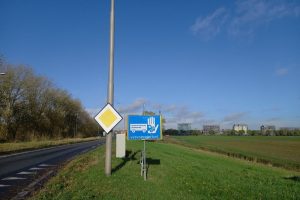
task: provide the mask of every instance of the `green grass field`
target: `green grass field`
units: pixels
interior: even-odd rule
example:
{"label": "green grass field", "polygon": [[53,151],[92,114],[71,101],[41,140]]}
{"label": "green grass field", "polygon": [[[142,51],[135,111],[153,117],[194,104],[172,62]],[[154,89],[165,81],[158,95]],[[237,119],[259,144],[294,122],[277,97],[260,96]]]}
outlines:
{"label": "green grass field", "polygon": [[285,170],[247,161],[190,148],[174,144],[159,142],[147,142],[147,156],[149,163],[148,181],[144,181],[140,174],[140,167],[139,163],[140,155],[140,151],[143,146],[142,141],[132,141],[127,143],[127,149],[130,153],[128,159],[119,159],[113,158],[112,165],[113,169],[113,173],[111,177],[104,176],[104,148],[103,146],[70,162],[60,171],[58,175],[49,181],[44,188],[35,195],[32,199],[55,199],[59,200],[64,199],[131,199],[209,199],[300,199],[300,187],[299,172]]}
{"label": "green grass field", "polygon": [[89,141],[99,139],[99,137],[91,137],[89,138],[68,138],[57,140],[50,140],[32,141],[28,142],[0,143],[0,155],[19,152],[30,150],[43,148],[55,146],[59,145],[76,143],[81,142]]}
{"label": "green grass field", "polygon": [[186,146],[212,151],[228,155],[245,159],[252,160],[263,163],[286,168],[300,171],[300,137],[275,136],[271,137],[260,136],[252,137],[222,136],[177,136],[175,137],[165,137],[166,141],[175,143],[179,143]]}

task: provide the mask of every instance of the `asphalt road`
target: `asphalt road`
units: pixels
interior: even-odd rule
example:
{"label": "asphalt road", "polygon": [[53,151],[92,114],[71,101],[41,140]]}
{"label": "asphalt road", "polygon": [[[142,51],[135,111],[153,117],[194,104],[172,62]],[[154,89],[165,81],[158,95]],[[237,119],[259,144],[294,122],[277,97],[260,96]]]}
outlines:
{"label": "asphalt road", "polygon": [[4,156],[0,156],[0,199],[8,199],[12,197],[21,192],[23,188],[24,188],[50,170],[58,167],[65,162],[69,160],[75,156],[86,152],[95,148],[103,143],[103,141],[98,140],[94,141],[72,144],[59,146],[25,152],[9,155]]}

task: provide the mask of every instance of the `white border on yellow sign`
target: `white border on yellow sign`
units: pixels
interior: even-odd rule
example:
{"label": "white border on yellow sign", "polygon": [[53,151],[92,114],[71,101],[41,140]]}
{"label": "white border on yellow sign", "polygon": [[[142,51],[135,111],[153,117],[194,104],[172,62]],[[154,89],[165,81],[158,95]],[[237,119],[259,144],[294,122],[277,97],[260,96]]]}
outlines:
{"label": "white border on yellow sign", "polygon": [[[108,103],[95,117],[94,119],[97,121],[104,130],[107,134],[108,133],[123,119],[121,115]],[[102,122],[99,119],[99,118],[105,111],[109,110],[115,115],[117,119],[108,127]]]}

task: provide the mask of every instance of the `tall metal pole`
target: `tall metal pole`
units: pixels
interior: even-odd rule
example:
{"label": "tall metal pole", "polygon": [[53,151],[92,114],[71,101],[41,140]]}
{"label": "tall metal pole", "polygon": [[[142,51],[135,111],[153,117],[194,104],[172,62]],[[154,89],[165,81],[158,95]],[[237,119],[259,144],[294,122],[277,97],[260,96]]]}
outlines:
{"label": "tall metal pole", "polygon": [[[114,100],[114,0],[111,0],[111,4],[110,21],[110,52],[109,67],[109,71],[108,90],[108,97],[107,101],[113,106]],[[109,131],[111,132],[107,134],[106,139],[106,147],[105,166],[105,172],[106,176],[110,176],[111,174],[111,169],[112,141],[112,132],[114,131]]]}

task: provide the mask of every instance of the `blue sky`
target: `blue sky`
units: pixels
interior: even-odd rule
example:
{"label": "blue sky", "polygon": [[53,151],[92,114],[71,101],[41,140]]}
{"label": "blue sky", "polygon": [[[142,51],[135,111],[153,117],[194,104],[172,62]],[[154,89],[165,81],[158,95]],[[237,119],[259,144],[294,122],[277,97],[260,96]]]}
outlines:
{"label": "blue sky", "polygon": [[[146,109],[156,112],[161,110],[167,121],[166,128],[176,128],[176,124],[182,122],[191,122],[193,128],[201,129],[203,124],[219,124],[223,128],[231,128],[234,123],[247,123],[251,129],[258,129],[261,124],[270,124],[278,127],[287,126],[300,127],[300,2],[296,0],[269,0],[221,1],[177,0],[169,1],[149,0],[116,0],[115,49],[115,107],[123,114],[141,113],[144,104]],[[58,87],[68,90],[74,98],[80,99],[87,110],[94,114],[105,105],[107,92],[109,37],[109,22],[110,0],[72,0],[67,1],[51,0],[0,0],[0,54],[4,55],[8,63],[25,64],[32,67],[38,74],[48,76]]]}

